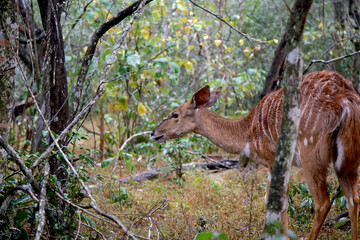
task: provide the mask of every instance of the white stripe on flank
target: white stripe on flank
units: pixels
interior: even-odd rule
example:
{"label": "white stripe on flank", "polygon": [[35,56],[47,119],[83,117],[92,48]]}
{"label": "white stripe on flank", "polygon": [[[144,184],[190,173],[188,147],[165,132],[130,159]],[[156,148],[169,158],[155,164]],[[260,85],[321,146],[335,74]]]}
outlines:
{"label": "white stripe on flank", "polygon": [[336,140],[337,150],[337,158],[335,162],[335,170],[339,172],[341,169],[344,158],[344,149],[342,145],[339,137],[338,136]]}
{"label": "white stripe on flank", "polygon": [[277,139],[279,135],[278,130],[278,115],[279,111],[282,111],[278,108],[280,107],[281,99],[282,98],[278,98],[277,100],[278,102],[275,110],[276,112],[275,125],[275,129],[277,137]]}
{"label": "white stripe on flank", "polygon": [[274,141],[273,137],[272,134],[273,136],[271,129],[271,124],[269,118],[269,117],[271,113],[273,104],[275,97],[273,96],[271,100],[270,107],[269,105],[267,117],[268,126],[268,130],[272,141]]}
{"label": "white stripe on flank", "polygon": [[308,139],[304,138],[304,146],[307,146],[307,140]]}
{"label": "white stripe on flank", "polygon": [[250,147],[248,142],[247,142],[245,147],[243,153],[245,156],[250,157]]}
{"label": "white stripe on flank", "polygon": [[[268,99],[266,99],[263,105],[262,110],[262,117],[261,121],[262,125],[262,129],[265,136],[269,139],[270,139],[270,138],[266,132],[264,124],[264,117],[265,119],[264,113],[264,109],[266,105]],[[270,114],[268,113],[266,117]]]}
{"label": "white stripe on flank", "polygon": [[[312,113],[314,109],[314,106],[317,101],[319,97],[320,96],[321,96],[325,87],[328,83],[327,81],[321,88],[317,94],[315,98],[314,100],[313,98],[312,104],[307,117],[306,118],[305,126],[304,127],[304,131],[307,128],[309,121],[311,117]],[[319,116],[322,109],[322,106],[318,109],[317,114],[317,119],[314,123],[315,123],[317,123],[318,119]],[[315,128],[315,124],[314,125]]]}

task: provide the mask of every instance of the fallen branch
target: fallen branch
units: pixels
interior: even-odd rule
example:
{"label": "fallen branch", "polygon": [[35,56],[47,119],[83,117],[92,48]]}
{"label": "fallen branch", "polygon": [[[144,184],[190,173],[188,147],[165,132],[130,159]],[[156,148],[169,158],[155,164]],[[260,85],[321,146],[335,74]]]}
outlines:
{"label": "fallen branch", "polygon": [[[235,168],[238,166],[239,160],[236,160],[226,159],[224,160],[214,161],[210,162],[198,163],[193,163],[183,164],[182,169],[187,170],[191,170],[197,168],[204,168],[210,170],[222,169],[226,169],[226,170]],[[171,169],[170,165],[162,168],[151,169],[147,171],[128,177],[118,180],[120,183],[139,182],[146,180],[150,180],[154,179],[158,177],[166,170],[170,169],[172,173],[176,169]],[[89,187],[92,188],[97,186],[93,185]]]}

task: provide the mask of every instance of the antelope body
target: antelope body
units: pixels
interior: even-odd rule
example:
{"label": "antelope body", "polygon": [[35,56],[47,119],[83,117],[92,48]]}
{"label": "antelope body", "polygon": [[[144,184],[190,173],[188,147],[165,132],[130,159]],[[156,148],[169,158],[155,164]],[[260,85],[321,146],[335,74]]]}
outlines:
{"label": "antelope body", "polygon": [[[333,166],[337,175],[341,187],[346,197],[351,221],[351,234],[352,240],[357,239],[358,212],[359,201],[357,188],[358,178],[358,168],[360,161],[360,99],[348,80],[344,79],[339,73],[332,71],[320,71],[305,75],[302,80],[300,98],[300,117],[298,131],[297,142],[293,164],[303,168],[304,176],[315,202],[315,214],[311,230],[308,239],[316,239],[331,206],[327,191],[326,180],[329,166]],[[282,104],[283,88],[273,92],[266,96],[246,115],[238,119],[226,119],[207,109],[215,103],[221,91],[221,87],[211,93],[207,85],[194,94],[191,100],[183,104],[169,115],[151,134],[156,141],[161,142],[179,137],[191,132],[202,135],[227,152],[235,154],[243,154],[268,167],[271,173],[274,162],[282,115]]]}

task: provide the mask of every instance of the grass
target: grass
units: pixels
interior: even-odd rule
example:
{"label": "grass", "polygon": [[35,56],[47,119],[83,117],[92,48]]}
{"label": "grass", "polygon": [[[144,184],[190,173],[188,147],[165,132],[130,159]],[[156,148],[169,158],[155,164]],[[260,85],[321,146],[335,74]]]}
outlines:
{"label": "grass", "polygon": [[[265,210],[264,198],[267,174],[267,169],[260,167],[250,171],[236,169],[214,173],[202,170],[194,170],[186,173],[182,185],[173,180],[174,175],[159,178],[155,180],[138,183],[120,185],[113,179],[109,177],[112,170],[111,165],[102,169],[98,166],[91,171],[104,177],[103,186],[92,190],[102,208],[108,212],[117,216],[134,233],[139,236],[148,237],[152,239],[193,239],[198,232],[209,231],[224,232],[229,239],[258,239],[262,238]],[[310,210],[304,209],[305,213],[310,220],[306,223],[300,223],[295,216],[289,218],[289,228],[295,232],[299,239],[303,239],[310,230],[313,216]],[[350,239],[350,233],[331,227],[323,227],[318,239]],[[94,220],[97,228],[109,239],[122,239],[119,230],[100,220]],[[293,168],[291,180],[295,185],[302,181],[301,176],[301,170]],[[336,216],[341,212],[337,205],[331,209],[327,219]],[[119,168],[116,174],[122,177],[131,175],[125,168]],[[294,196],[292,204],[296,207],[300,207],[301,201],[300,196]],[[137,172],[143,171],[145,167],[139,161],[136,165]],[[89,232],[89,237],[95,234]],[[330,182],[335,178],[331,177]]]}

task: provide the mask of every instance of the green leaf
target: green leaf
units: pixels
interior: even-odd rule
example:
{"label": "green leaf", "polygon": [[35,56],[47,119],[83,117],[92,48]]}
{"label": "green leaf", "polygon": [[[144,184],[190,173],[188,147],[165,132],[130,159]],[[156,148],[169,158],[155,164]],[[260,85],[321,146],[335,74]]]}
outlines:
{"label": "green leaf", "polygon": [[114,159],[115,158],[109,158],[101,162],[101,168],[103,168],[109,165]]}
{"label": "green leaf", "polygon": [[118,99],[118,103],[121,109],[125,111],[127,109],[128,105],[128,98],[124,96],[120,96]]}
{"label": "green leaf", "polygon": [[176,74],[178,74],[180,71],[180,66],[175,62],[169,62],[169,64],[171,68],[174,72]]}
{"label": "green leaf", "polygon": [[154,64],[157,65],[159,65],[161,69],[166,69],[169,63],[169,60],[166,58],[161,58],[154,60]]}
{"label": "green leaf", "polygon": [[195,24],[193,25],[195,29],[195,30],[200,31],[201,31],[202,27],[203,26],[199,24]]}
{"label": "green leaf", "polygon": [[135,173],[135,169],[133,164],[130,157],[130,160],[129,158],[125,158],[125,166],[133,173]]}
{"label": "green leaf", "polygon": [[136,53],[132,55],[131,55],[126,58],[127,63],[132,66],[135,67],[140,64],[141,60],[140,56]]}
{"label": "green leaf", "polygon": [[225,240],[227,239],[227,235],[225,233],[211,232],[201,232],[203,233],[199,233],[196,237],[195,240],[207,240],[216,238],[220,240]]}

